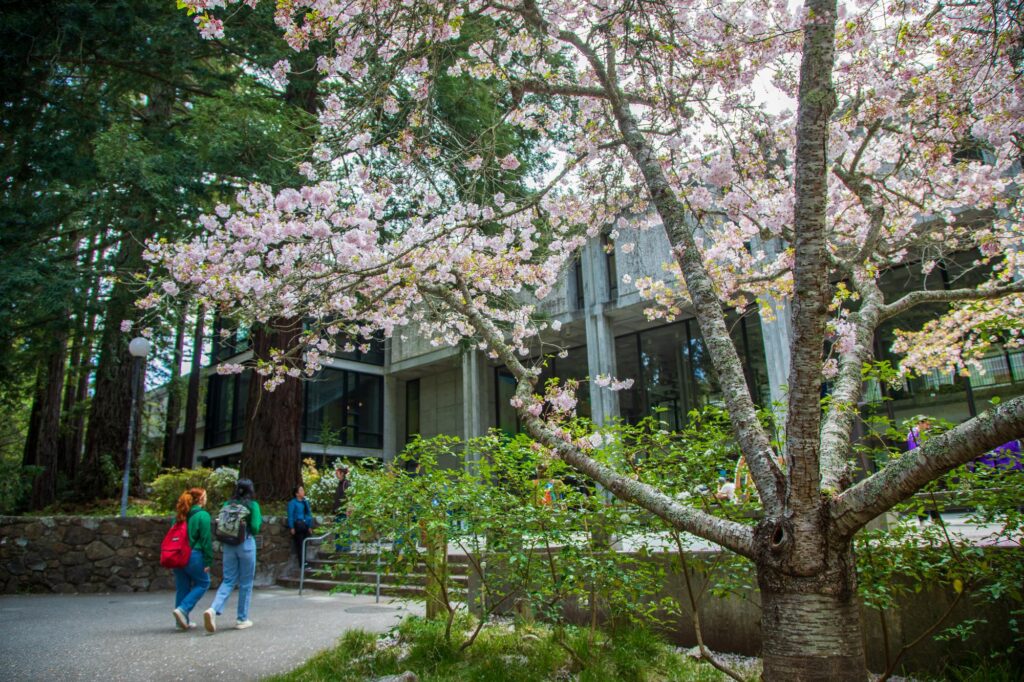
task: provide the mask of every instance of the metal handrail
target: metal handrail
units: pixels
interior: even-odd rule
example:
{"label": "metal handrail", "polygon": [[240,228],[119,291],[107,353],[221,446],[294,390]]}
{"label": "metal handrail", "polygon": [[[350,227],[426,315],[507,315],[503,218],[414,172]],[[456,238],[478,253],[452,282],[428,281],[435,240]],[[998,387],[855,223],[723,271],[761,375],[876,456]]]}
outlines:
{"label": "metal handrail", "polygon": [[303,539],[301,548],[300,567],[299,590],[299,595],[302,596],[304,584],[304,579],[306,571],[306,550],[307,544],[311,541],[321,542],[333,533],[329,531],[319,536],[309,536]]}

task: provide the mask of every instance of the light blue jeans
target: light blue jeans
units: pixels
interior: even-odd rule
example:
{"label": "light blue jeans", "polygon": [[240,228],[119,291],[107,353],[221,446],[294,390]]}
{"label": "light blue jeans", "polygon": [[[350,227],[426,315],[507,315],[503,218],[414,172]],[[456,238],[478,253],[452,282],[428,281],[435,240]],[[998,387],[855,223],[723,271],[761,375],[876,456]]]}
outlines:
{"label": "light blue jeans", "polygon": [[247,620],[252,594],[256,561],[256,550],[254,537],[248,536],[244,542],[238,545],[222,544],[223,554],[223,580],[217,591],[211,606],[217,615],[222,614],[224,605],[237,583],[239,590],[237,609],[237,621]]}
{"label": "light blue jeans", "polygon": [[193,549],[190,556],[189,562],[185,567],[173,569],[176,587],[175,607],[183,611],[187,619],[190,612],[209,587],[211,580],[210,575],[204,571],[203,552]]}

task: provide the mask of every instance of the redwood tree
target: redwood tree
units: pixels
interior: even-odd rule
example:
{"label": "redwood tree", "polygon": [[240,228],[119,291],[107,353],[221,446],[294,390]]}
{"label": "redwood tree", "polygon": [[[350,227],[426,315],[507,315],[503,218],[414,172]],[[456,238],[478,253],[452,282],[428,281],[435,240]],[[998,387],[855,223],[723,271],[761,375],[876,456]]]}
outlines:
{"label": "redwood tree", "polygon": [[[303,407],[303,384],[297,377],[286,377],[274,391],[268,391],[255,375],[249,384],[240,476],[251,478],[261,499],[285,500],[291,498],[293,488],[301,482],[301,431]],[[276,326],[259,326],[253,333],[253,355],[257,362],[273,364],[275,355],[295,345],[302,323],[298,318],[286,319],[277,318],[273,322]]]}
{"label": "redwood tree", "polygon": [[[973,321],[1019,329],[1024,315],[1019,209],[1012,185],[1021,181],[1020,23],[1002,4],[949,6],[901,2],[838,10],[834,0],[811,0],[797,12],[781,2],[716,2],[598,5],[558,2],[318,2],[279,3],[276,18],[295,50],[328,38],[336,52],[317,67],[341,88],[324,102],[321,138],[303,169],[311,184],[300,189],[254,186],[204,219],[209,233],[187,244],[150,246],[175,281],[248,321],[301,316],[313,322],[294,348],[259,368],[268,389],[319,368],[343,331],[348,337],[418,332],[441,346],[470,339],[508,367],[520,382],[512,402],[533,438],[614,494],[754,562],[761,587],[764,677],[773,680],[865,680],[852,537],[872,519],[946,472],[1024,433],[1024,398],[1011,399],[937,437],[856,484],[851,478],[852,427],[878,325],[922,303],[949,303],[949,313],[924,330],[902,334],[908,369],[975,363],[993,337],[970,331]],[[539,369],[519,360],[548,326],[530,301],[547,297],[576,248],[606,225],[625,254],[634,230],[663,229],[668,237],[667,278],[623,281],[651,300],[650,317],[696,316],[725,398],[733,432],[756,486],[764,516],[752,527],[714,516],[601,463],[593,453],[602,438],[577,438],[561,425],[577,401],[569,387],[537,386]],[[486,135],[461,140],[455,148],[440,143],[435,89],[452,78],[491,82],[509,123],[531,133],[552,167],[533,176],[534,193],[513,201],[502,192],[466,200],[459,189],[516,173],[523,161]],[[765,315],[779,299],[793,306],[785,444],[779,453],[760,422],[725,321],[725,309],[759,303]],[[887,299],[877,283],[881,272],[902,263],[919,262],[925,272],[955,255],[971,252],[982,285],[940,290],[919,287]],[[225,1],[186,0],[205,36],[218,39],[225,29],[214,13]],[[614,389],[627,382],[592,376],[595,386]],[[825,378],[833,386],[824,410],[819,396]]]}

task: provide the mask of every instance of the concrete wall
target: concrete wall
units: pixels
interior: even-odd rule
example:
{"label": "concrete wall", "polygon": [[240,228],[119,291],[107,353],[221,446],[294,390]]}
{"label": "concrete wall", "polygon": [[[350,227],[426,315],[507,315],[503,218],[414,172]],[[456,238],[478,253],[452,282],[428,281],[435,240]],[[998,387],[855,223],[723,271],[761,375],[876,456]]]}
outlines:
{"label": "concrete wall", "polygon": [[389,341],[390,355],[390,363],[394,369],[402,369],[406,366],[415,366],[421,362],[425,364],[447,357],[451,357],[458,354],[458,348],[450,346],[437,346],[431,343],[431,339],[420,332],[420,326],[414,322],[396,331]]}
{"label": "concrete wall", "polygon": [[[171,571],[159,566],[159,546],[173,520],[169,517],[0,517],[0,593],[36,592],[85,593],[108,592],[139,592],[173,589],[174,583]],[[272,584],[289,564],[290,538],[282,518],[265,517],[262,532],[258,537],[256,585]],[[218,585],[221,574],[220,555],[215,543],[214,585]]]}
{"label": "concrete wall", "polygon": [[[995,604],[968,599],[960,601],[936,632],[969,619],[977,619],[974,634],[966,641],[938,641],[928,636],[900,659],[905,671],[939,671],[949,662],[997,651],[1012,650],[1014,644],[1009,625],[1011,610],[1020,605],[1007,598]],[[761,648],[760,599],[758,589],[752,584],[739,596],[716,597],[706,591],[698,604],[702,639],[713,650],[757,656]],[[916,639],[940,620],[957,598],[953,590],[936,586],[899,598],[899,607],[884,613],[890,655],[895,657],[902,647]],[[678,646],[696,647],[695,630],[686,595],[686,585],[675,559],[665,553],[644,556],[633,555],[632,560],[662,563],[665,577],[663,591],[649,598],[651,602],[667,599],[688,605],[680,613],[672,614],[662,611],[658,613],[659,628]],[[869,670],[880,672],[887,666],[880,612],[865,608],[861,611]],[[691,585],[696,593],[704,587],[709,568],[716,562],[717,552],[690,553]],[[487,564],[489,592],[493,603],[503,598],[501,561],[489,556]],[[583,626],[590,625],[592,615],[585,602],[571,601],[563,604],[563,614],[568,621]],[[505,600],[497,613],[514,612],[522,600],[514,597]],[[469,570],[469,595],[481,594],[479,577]],[[613,615],[602,609],[597,618],[604,623]],[[994,549],[993,551],[1020,551],[1011,549]],[[711,570],[712,586],[716,574]]]}
{"label": "concrete wall", "polygon": [[462,403],[463,397],[462,372],[461,368],[454,368],[425,376],[420,379],[420,432],[423,438],[429,438],[441,434],[449,434],[461,436],[464,432]]}

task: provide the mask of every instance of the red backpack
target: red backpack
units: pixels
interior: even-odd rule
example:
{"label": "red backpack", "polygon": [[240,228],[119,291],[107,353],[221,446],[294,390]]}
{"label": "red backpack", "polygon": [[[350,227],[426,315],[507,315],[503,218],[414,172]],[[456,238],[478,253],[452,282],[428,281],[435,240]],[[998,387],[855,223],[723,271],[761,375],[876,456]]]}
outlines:
{"label": "red backpack", "polygon": [[186,522],[176,522],[166,534],[161,544],[160,553],[160,566],[167,568],[183,568],[188,565],[191,554],[191,548],[188,535],[187,518]]}

